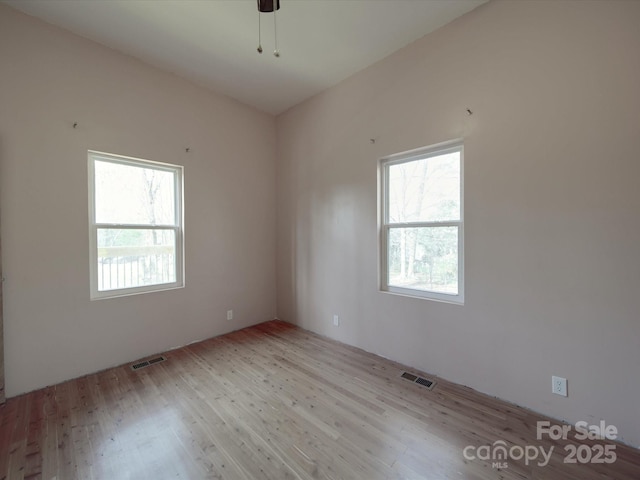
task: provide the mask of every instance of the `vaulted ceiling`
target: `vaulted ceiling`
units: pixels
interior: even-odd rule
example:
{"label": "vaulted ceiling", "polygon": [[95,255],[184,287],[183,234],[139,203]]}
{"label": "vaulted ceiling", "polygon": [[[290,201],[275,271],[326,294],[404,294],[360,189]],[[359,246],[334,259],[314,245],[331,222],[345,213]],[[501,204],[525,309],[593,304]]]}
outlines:
{"label": "vaulted ceiling", "polygon": [[318,93],[482,4],[488,0],[281,0],[281,8],[277,13],[277,38],[280,58],[274,56],[274,14],[261,14],[262,54],[258,54],[258,12],[255,0],[1,0],[7,4],[24,12],[186,78],[269,113],[277,114]]}

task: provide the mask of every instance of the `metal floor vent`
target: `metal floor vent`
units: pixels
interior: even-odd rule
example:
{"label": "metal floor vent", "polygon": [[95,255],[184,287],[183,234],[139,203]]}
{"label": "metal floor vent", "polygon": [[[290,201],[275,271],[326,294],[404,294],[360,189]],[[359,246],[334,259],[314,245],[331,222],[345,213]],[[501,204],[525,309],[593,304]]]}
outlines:
{"label": "metal floor vent", "polygon": [[167,359],[163,356],[159,356],[154,358],[133,364],[130,366],[131,370],[135,371],[152,365],[161,362],[165,361]]}
{"label": "metal floor vent", "polygon": [[432,390],[435,386],[436,382],[410,373],[405,371],[401,375],[401,377],[412,382],[420,385],[428,389],[428,390]]}

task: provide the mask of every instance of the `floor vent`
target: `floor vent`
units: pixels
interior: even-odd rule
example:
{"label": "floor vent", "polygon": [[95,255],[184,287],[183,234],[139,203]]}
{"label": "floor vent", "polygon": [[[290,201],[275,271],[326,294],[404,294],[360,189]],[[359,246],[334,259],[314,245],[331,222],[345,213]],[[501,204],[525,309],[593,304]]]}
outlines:
{"label": "floor vent", "polygon": [[422,386],[431,391],[434,387],[436,382],[407,372],[402,372],[401,377],[412,382]]}
{"label": "floor vent", "polygon": [[416,381],[418,377],[417,376],[407,372],[403,372],[401,376],[403,378],[408,380],[414,382]]}
{"label": "floor vent", "polygon": [[161,362],[165,361],[167,359],[163,356],[159,356],[154,358],[140,362],[135,363],[130,366],[131,370],[135,371],[152,365]]}

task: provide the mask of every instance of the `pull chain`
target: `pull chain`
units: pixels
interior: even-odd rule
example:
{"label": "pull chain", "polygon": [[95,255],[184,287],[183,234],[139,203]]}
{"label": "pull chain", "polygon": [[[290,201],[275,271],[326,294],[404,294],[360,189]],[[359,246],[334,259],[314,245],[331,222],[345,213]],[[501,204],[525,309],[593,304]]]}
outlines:
{"label": "pull chain", "polygon": [[276,58],[280,58],[280,52],[278,47],[277,28],[277,19],[276,17],[277,11],[280,7],[280,3],[279,0],[257,0],[258,6],[258,41],[257,52],[262,55],[263,49],[261,42],[261,13],[269,13],[273,12],[274,24],[274,36],[275,48],[273,53]]}
{"label": "pull chain", "polygon": [[273,13],[274,17],[274,34],[275,46],[274,55],[277,59],[278,58],[280,57],[280,53],[278,48],[277,35],[277,30],[276,17],[277,7],[276,9],[274,4],[274,9]]}
{"label": "pull chain", "polygon": [[259,43],[257,48],[257,52],[260,54],[262,54],[263,50],[261,43],[261,15],[259,11],[258,10],[259,29]]}

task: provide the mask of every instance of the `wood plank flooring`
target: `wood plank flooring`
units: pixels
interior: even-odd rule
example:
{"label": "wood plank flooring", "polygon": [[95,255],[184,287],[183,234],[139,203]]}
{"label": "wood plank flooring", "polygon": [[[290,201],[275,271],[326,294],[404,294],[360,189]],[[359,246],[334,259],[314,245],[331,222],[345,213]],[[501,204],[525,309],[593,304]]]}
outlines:
{"label": "wood plank flooring", "polygon": [[[404,366],[299,329],[283,322],[273,321],[166,353],[167,361],[133,372],[125,365],[11,399],[0,408],[0,479],[84,480],[245,479],[490,479],[637,480],[640,476],[640,451],[614,443],[615,463],[564,464],[566,444],[581,449],[582,460],[610,441],[536,440],[536,421],[545,419],[530,412],[440,379],[432,392],[399,377]],[[541,456],[532,461],[514,458],[527,446],[554,450],[547,465],[538,466]],[[512,455],[503,460],[471,458],[493,453],[502,440]]]}

